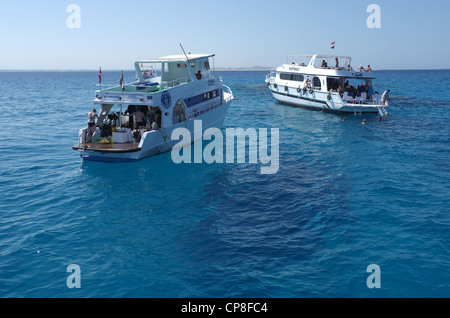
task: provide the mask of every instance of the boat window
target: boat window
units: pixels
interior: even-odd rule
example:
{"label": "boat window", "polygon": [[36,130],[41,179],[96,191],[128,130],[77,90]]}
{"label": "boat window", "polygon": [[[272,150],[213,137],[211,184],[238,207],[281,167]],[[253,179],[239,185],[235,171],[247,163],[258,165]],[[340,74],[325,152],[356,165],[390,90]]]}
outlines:
{"label": "boat window", "polygon": [[187,66],[187,65],[183,63],[181,63],[177,64],[177,67],[180,68],[186,68]]}
{"label": "boat window", "polygon": [[319,78],[318,77],[314,77],[313,80],[313,87],[320,89],[321,87],[321,82]]}
{"label": "boat window", "polygon": [[283,80],[299,81],[303,82],[304,80],[304,76],[299,74],[281,73],[280,74],[280,79]]}
{"label": "boat window", "polygon": [[299,75],[295,74],[297,75],[293,75],[293,79],[294,81],[298,81],[302,82],[304,81],[304,77],[303,75]]}
{"label": "boat window", "polygon": [[207,61],[205,62],[204,63],[204,68],[207,70],[211,69],[210,68],[209,62]]}
{"label": "boat window", "polygon": [[280,79],[285,80],[291,80],[291,74],[283,73],[280,74]]}
{"label": "boat window", "polygon": [[143,62],[145,63],[140,63],[140,73],[142,74],[137,74],[140,79],[141,80],[146,81],[150,81],[156,77],[161,76],[163,63],[162,63]]}

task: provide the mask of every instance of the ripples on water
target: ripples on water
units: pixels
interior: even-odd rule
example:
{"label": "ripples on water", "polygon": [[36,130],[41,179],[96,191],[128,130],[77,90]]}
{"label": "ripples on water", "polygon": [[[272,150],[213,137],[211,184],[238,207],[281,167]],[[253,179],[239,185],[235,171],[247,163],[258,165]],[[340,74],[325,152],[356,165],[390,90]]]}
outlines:
{"label": "ripples on water", "polygon": [[[280,128],[280,169],[276,175],[261,175],[259,164],[173,164],[168,153],[129,164],[108,164],[89,162],[81,169],[78,154],[70,148],[77,140],[78,129],[85,124],[97,78],[96,72],[62,72],[0,73],[0,82],[5,91],[0,97],[1,118],[0,181],[2,189],[0,227],[0,294],[5,297],[389,297],[448,297],[450,260],[449,255],[449,134],[448,71],[377,72],[378,88],[392,87],[391,97],[399,107],[391,107],[390,116],[379,123],[377,115],[366,115],[367,125],[361,125],[362,117],[350,115],[344,123],[341,116],[281,105],[274,101],[264,85],[265,72],[222,72],[224,82],[232,88],[236,97],[225,122],[225,127]],[[82,270],[82,289],[73,290],[66,287],[67,265],[77,263]],[[368,290],[366,267],[374,263],[381,267],[382,289]],[[423,81],[429,81],[441,94],[434,97]],[[120,77],[113,72],[104,72],[104,79],[112,81]],[[134,74],[126,73],[131,81]]]}

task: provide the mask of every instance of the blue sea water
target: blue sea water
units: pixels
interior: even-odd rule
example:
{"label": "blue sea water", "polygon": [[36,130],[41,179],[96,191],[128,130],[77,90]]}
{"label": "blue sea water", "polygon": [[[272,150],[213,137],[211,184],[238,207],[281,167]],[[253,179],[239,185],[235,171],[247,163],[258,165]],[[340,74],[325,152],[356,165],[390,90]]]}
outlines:
{"label": "blue sea water", "polygon": [[[224,127],[280,128],[280,165],[277,174],[261,175],[259,164],[173,164],[169,152],[134,163],[112,164],[87,162],[81,170],[79,154],[70,147],[77,142],[78,129],[85,126],[97,79],[97,72],[0,72],[0,186],[0,297],[405,297],[450,297],[450,102],[449,71],[376,71],[377,90],[391,89],[392,105],[388,117],[379,122],[377,115],[347,116],[347,121],[341,121],[343,116],[282,105],[274,101],[264,84],[266,71],[218,72],[232,89],[236,98],[229,110]],[[77,264],[81,270],[81,289],[69,289],[66,284],[69,264]],[[380,266],[381,289],[369,289],[366,283],[370,263]],[[120,73],[103,71],[104,81],[118,82]],[[131,72],[125,75],[130,81],[134,78]],[[364,117],[368,125],[360,125]]]}

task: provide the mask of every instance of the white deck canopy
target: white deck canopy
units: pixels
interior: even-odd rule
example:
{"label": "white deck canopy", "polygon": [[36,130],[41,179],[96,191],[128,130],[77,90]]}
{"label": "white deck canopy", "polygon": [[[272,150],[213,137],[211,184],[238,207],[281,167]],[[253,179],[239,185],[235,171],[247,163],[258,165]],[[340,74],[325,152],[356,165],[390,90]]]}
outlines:
{"label": "white deck canopy", "polygon": [[310,66],[317,67],[321,65],[315,65],[317,60],[319,64],[320,63],[324,60],[328,60],[327,63],[329,62],[329,66],[334,67],[335,65],[335,59],[337,58],[339,62],[339,67],[346,67],[351,64],[352,58],[349,56],[326,55],[319,55],[307,54],[305,55],[289,55],[288,58],[288,62],[295,62],[299,59],[309,59],[309,63],[302,63],[308,66]]}
{"label": "white deck canopy", "polygon": [[187,58],[186,59],[186,55],[180,54],[182,55],[170,55],[158,58],[146,60],[140,60],[135,62],[138,63],[151,63],[172,62],[186,62],[188,57],[189,60],[204,59],[208,58],[213,57],[216,55],[214,54],[187,54]]}

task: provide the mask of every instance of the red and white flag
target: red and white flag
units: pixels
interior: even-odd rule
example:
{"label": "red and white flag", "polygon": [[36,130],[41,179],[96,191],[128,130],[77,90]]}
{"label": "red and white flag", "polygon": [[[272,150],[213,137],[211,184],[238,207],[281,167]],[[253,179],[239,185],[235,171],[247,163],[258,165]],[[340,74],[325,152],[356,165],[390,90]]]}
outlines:
{"label": "red and white flag", "polygon": [[101,66],[98,74],[99,79],[99,83],[102,83],[102,75]]}
{"label": "red and white flag", "polygon": [[329,48],[334,49],[335,47],[335,42],[332,42],[331,45],[331,47]]}

